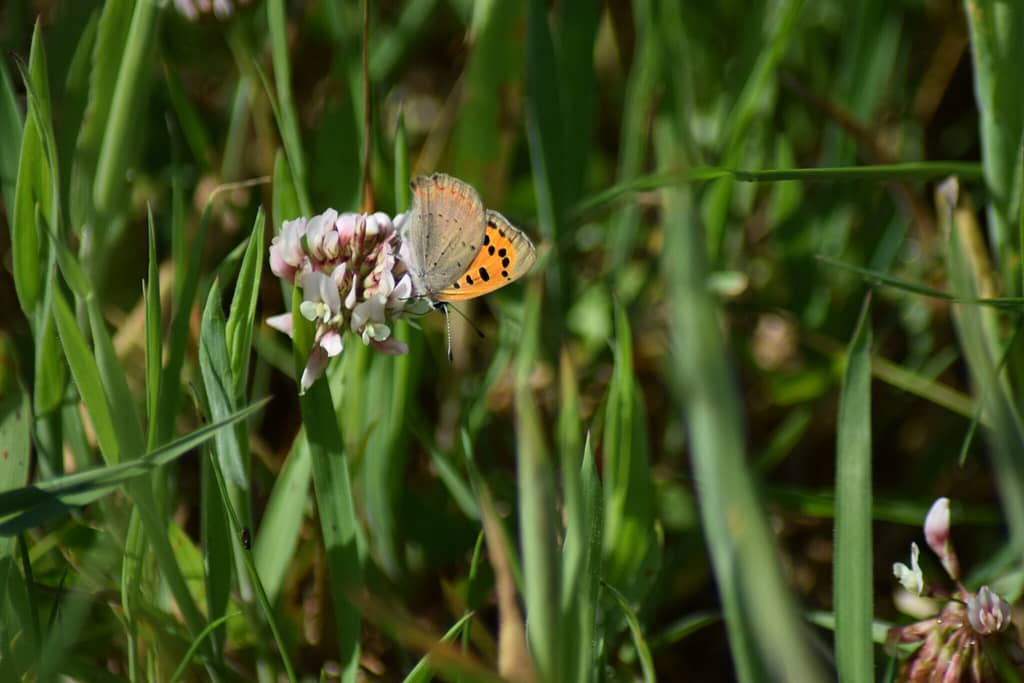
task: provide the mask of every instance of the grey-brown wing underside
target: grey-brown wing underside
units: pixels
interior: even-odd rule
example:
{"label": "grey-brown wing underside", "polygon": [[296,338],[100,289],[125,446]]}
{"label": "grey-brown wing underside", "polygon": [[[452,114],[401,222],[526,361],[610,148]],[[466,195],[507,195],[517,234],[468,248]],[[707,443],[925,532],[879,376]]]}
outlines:
{"label": "grey-brown wing underside", "polygon": [[486,227],[485,211],[479,195],[470,185],[445,174],[434,174],[430,176],[420,176],[411,181],[412,201],[406,238],[410,241],[415,262],[411,265],[418,295],[430,296],[450,286],[466,269],[481,248]]}

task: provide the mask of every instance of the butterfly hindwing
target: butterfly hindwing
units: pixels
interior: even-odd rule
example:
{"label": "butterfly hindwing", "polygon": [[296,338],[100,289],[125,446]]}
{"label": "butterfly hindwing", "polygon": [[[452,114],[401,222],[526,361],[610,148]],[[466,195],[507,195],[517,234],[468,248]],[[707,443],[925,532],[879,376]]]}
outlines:
{"label": "butterfly hindwing", "polygon": [[430,176],[420,176],[411,181],[412,201],[405,237],[411,243],[413,259],[411,267],[418,294],[430,297],[450,286],[469,266],[480,250],[485,236],[485,210],[479,195],[473,187],[458,179],[438,172]]}
{"label": "butterfly hindwing", "polygon": [[434,295],[438,301],[455,301],[475,298],[496,290],[514,281],[526,273],[536,260],[536,252],[533,244],[523,232],[509,223],[505,217],[493,210],[486,210],[486,227],[482,246],[468,267],[457,277]]}

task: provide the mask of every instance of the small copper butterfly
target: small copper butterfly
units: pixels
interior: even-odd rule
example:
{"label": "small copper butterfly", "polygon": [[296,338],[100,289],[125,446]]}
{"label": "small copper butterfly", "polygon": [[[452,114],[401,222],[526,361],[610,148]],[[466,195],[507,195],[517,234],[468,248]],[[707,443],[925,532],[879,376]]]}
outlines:
{"label": "small copper butterfly", "polygon": [[408,265],[412,278],[414,294],[423,297],[436,304],[475,298],[496,290],[518,279],[528,272],[536,260],[536,250],[529,237],[498,212],[485,208],[477,191],[467,183],[445,174],[436,173],[429,176],[419,176],[410,183],[412,194],[411,208],[403,227],[403,238],[408,244]]}

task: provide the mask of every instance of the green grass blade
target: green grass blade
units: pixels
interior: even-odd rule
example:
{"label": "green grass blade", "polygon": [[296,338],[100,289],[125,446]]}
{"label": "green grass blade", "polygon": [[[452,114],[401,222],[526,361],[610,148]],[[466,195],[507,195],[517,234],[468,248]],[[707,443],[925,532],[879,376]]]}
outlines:
{"label": "green grass blade", "polygon": [[[54,200],[51,178],[53,174],[47,149],[45,128],[50,122],[39,109],[47,87],[45,79],[40,83],[31,81],[36,70],[19,63],[24,83],[29,96],[25,125],[22,133],[14,200],[11,233],[13,272],[16,292],[23,311],[28,315],[34,314],[42,294],[46,260],[43,244],[44,238],[39,229],[36,217],[37,207],[50,229],[56,229],[52,207]],[[33,46],[43,43],[37,27]],[[32,53],[43,52],[41,47]]]}
{"label": "green grass blade", "polygon": [[144,290],[145,316],[145,383],[146,413],[148,422],[147,447],[151,449],[156,446],[156,431],[160,389],[160,374],[163,348],[161,331],[162,317],[160,290],[159,264],[156,249],[156,228],[151,207],[147,207],[148,247],[148,270]]}
{"label": "green grass blade", "polygon": [[596,34],[602,6],[590,0],[568,0],[557,6],[557,31],[559,66],[561,105],[561,116],[565,132],[564,187],[566,204],[571,204],[581,195],[588,168],[589,151],[593,143],[592,138],[594,126],[596,93],[594,59]]}
{"label": "green grass blade", "polygon": [[394,143],[394,187],[395,215],[405,212],[409,205],[409,193],[410,171],[408,143],[406,131],[404,112],[400,110],[396,127]]}
{"label": "green grass blade", "polygon": [[[637,34],[634,50],[633,63],[628,76],[621,120],[620,140],[621,147],[617,160],[616,178],[619,184],[627,183],[642,173],[650,138],[648,120],[659,90],[659,46],[655,36],[656,31],[648,0],[636,0],[633,4],[633,16]],[[619,269],[628,261],[632,253],[640,217],[640,207],[633,203],[628,203],[618,209],[609,224],[609,269]]]}
{"label": "green grass blade", "polygon": [[[668,283],[673,355],[679,392],[684,397],[695,477],[699,484],[702,521],[724,610],[731,651],[739,681],[759,681],[771,676],[781,680],[819,681],[825,678],[807,644],[804,628],[782,576],[771,535],[746,464],[740,402],[721,335],[718,313],[707,287],[707,250],[686,191],[675,189],[662,191],[665,228],[664,271]],[[677,163],[682,151],[678,135],[665,120],[656,131],[661,166]]]}
{"label": "green grass blade", "polygon": [[168,96],[180,128],[195,160],[202,170],[206,170],[211,166],[213,154],[201,116],[189,99],[178,73],[165,64],[163,69]]}
{"label": "green grass blade", "polygon": [[[596,680],[599,667],[597,640],[597,620],[599,612],[599,589],[601,585],[603,528],[603,490],[597,470],[589,436],[583,450],[583,460],[576,475],[580,488],[578,505],[569,508],[567,494],[565,503],[570,516],[563,549],[562,603],[563,607],[563,640],[566,656],[563,663],[566,679],[585,683]],[[563,470],[563,479],[570,475]]]}
{"label": "green grass blade", "polygon": [[234,383],[234,395],[239,398],[243,397],[248,377],[249,364],[260,282],[263,269],[265,249],[265,215],[261,207],[257,214],[237,279],[225,330],[227,348],[229,352],[231,372]]}
{"label": "green grass blade", "polygon": [[[180,398],[181,386],[180,378],[186,355],[191,311],[199,286],[201,262],[208,228],[211,218],[211,204],[207,203],[202,215],[198,233],[187,256],[181,254],[181,266],[176,265],[175,296],[175,309],[166,339],[165,350],[167,357],[159,384],[159,394],[157,418],[158,425],[156,443],[163,443],[171,436]],[[171,229],[176,232],[185,230],[183,225],[176,220]]]}
{"label": "green grass blade", "polygon": [[[235,411],[236,397],[225,338],[226,325],[221,307],[221,290],[216,280],[210,288],[203,314],[200,336],[199,361],[211,417],[215,421]],[[217,455],[221,467],[232,486],[237,488],[236,494],[243,495],[248,489],[248,470],[244,446],[233,432],[220,432],[215,440]]]}
{"label": "green grass blade", "polygon": [[11,80],[6,65],[0,65],[0,191],[3,201],[8,226],[14,225],[14,213],[13,213],[19,154],[22,143],[23,123]]}
{"label": "green grass blade", "polygon": [[286,220],[294,219],[302,214],[296,190],[289,168],[286,155],[279,149],[275,156],[273,178],[273,193],[272,214],[275,234]]}
{"label": "green grass blade", "polygon": [[258,602],[275,640],[286,673],[291,683],[296,683],[297,678],[287,650],[287,645],[275,618],[275,614],[266,592],[260,580],[252,554],[242,545],[243,522],[236,508],[232,505],[229,487],[216,460],[210,458],[209,462],[223,506],[234,542],[230,537],[224,539],[224,545],[220,551],[225,555],[229,555],[231,549],[235,550],[245,569],[248,581],[252,584]]}
{"label": "green grass blade", "polygon": [[[403,683],[429,683],[433,675],[433,670],[431,665],[432,653],[427,653],[403,679]],[[456,639],[468,626],[473,615],[472,612],[466,614],[461,618],[447,631],[439,642],[442,643],[450,643]]]}
{"label": "green grass blade", "polygon": [[300,400],[309,443],[314,485],[322,532],[328,558],[329,584],[334,608],[343,681],[354,681],[358,670],[359,652],[360,614],[348,595],[359,586],[362,573],[357,524],[348,467],[344,454],[343,445],[326,382],[320,381],[315,383]]}
{"label": "green grass blade", "polygon": [[625,615],[641,666],[645,683],[653,683],[656,679],[652,656],[643,635],[642,628],[635,611],[621,593],[609,584],[605,583],[604,588],[613,596]]}
{"label": "green grass blade", "polygon": [[524,597],[530,646],[539,674],[543,680],[561,680],[561,663],[562,647],[560,636],[559,564],[553,531],[555,527],[553,479],[550,453],[546,445],[537,405],[528,385],[529,370],[534,364],[541,318],[539,289],[533,288],[530,293],[519,356],[515,395],[517,447],[517,478],[519,497],[520,543],[523,561]]}
{"label": "green grass blade", "polygon": [[299,536],[309,494],[312,468],[309,445],[304,433],[300,431],[282,469],[277,475],[253,543],[254,562],[271,604],[277,600],[287,571],[294,559],[294,552],[299,543]]}
{"label": "green grass blade", "polygon": [[873,616],[871,442],[871,336],[869,312],[870,295],[866,300],[850,345],[840,398],[837,434],[835,546],[833,593],[836,616],[835,650],[838,674],[841,681],[868,683],[874,680],[873,649],[871,628]]}
{"label": "green grass blade", "polygon": [[724,178],[731,178],[739,182],[760,183],[776,183],[790,181],[850,182],[896,180],[935,180],[954,175],[966,181],[980,179],[982,175],[982,167],[976,162],[942,161],[922,161],[890,164],[811,168],[747,170],[702,166],[692,166],[672,170],[668,169],[623,181],[580,200],[572,209],[572,215],[578,217],[610,204],[624,196],[635,193],[692,184],[697,185]]}
{"label": "green grass blade", "polygon": [[1024,46],[1017,38],[1024,29],[1024,8],[1015,3],[1002,3],[991,0],[965,0],[965,14],[969,28],[975,80],[975,95],[978,107],[985,182],[991,201],[988,212],[990,237],[992,241],[992,251],[1000,260],[1000,269],[1004,283],[1012,293],[1020,293],[1020,265],[1013,254],[1019,253],[1022,245],[1016,242],[1014,217],[1010,215],[1014,173],[1024,130],[1024,104],[1015,85],[1019,80],[1019,66],[1024,60]]}
{"label": "green grass blade", "polygon": [[131,20],[133,7],[131,0],[110,0],[103,5],[98,24],[97,35],[91,57],[88,94],[85,113],[78,135],[70,176],[69,199],[69,211],[70,221],[73,226],[82,226],[91,220],[93,212],[92,200],[96,166],[108,120],[118,73]]}
{"label": "green grass blade", "polygon": [[35,483],[29,486],[0,493],[0,518],[5,518],[0,527],[0,534],[10,535],[37,525],[69,508],[88,504],[108,494],[116,488],[175,460],[193,448],[211,438],[219,431],[247,417],[262,407],[262,402],[241,410],[222,421],[210,424],[140,457],[130,459],[120,464],[103,466]]}
{"label": "green grass blade", "polygon": [[92,203],[101,215],[110,215],[124,198],[125,177],[130,153],[137,136],[132,133],[137,124],[143,104],[142,96],[148,92],[148,84],[159,19],[163,8],[157,2],[136,2],[110,102],[109,117],[105,125],[97,162]]}
{"label": "green grass blade", "polygon": [[[28,478],[30,457],[30,437],[31,417],[28,396],[12,378],[8,378],[0,392],[0,443],[3,449],[4,456],[0,461],[0,492],[24,486]],[[1,343],[0,352],[5,358],[9,355],[10,349],[7,343]]]}
{"label": "green grass blade", "polygon": [[[1016,549],[1024,548],[1024,468],[1019,457],[1024,439],[1024,427],[1011,399],[1008,384],[997,370],[996,360],[999,343],[995,336],[998,332],[979,306],[961,303],[954,310],[954,318],[963,346],[975,391],[978,395],[992,428],[989,432],[990,453],[994,476],[1007,520],[1011,542]],[[977,295],[978,264],[972,262],[965,243],[973,226],[972,221],[956,213],[958,188],[954,180],[949,180],[937,190],[938,206],[948,239],[946,256],[952,285],[957,296],[969,300]]]}
{"label": "green grass blade", "polygon": [[[215,480],[217,450],[206,447],[201,451],[200,476],[200,541],[203,560],[203,570],[206,604],[206,615],[208,619],[216,619],[226,614],[230,600],[234,570],[232,537],[225,508],[228,500],[226,496],[222,496]],[[209,634],[212,648],[215,652],[223,652],[226,634],[224,628],[218,628]]]}
{"label": "green grass blade", "polygon": [[176,683],[184,678],[189,664],[196,655],[203,644],[204,639],[208,638],[217,629],[225,625],[227,621],[235,617],[244,616],[238,612],[234,612],[229,614],[225,614],[208,623],[193,639],[189,648],[183,656],[177,668],[169,679],[169,683]]}
{"label": "green grass blade", "polygon": [[53,312],[65,357],[95,432],[98,445],[105,461],[109,464],[116,464],[122,457],[113,418],[93,351],[89,347],[75,317],[63,295],[60,291],[55,290],[53,294]]}
{"label": "green grass blade", "polygon": [[286,19],[283,0],[267,0],[267,22],[270,36],[271,54],[276,90],[276,95],[271,95],[275,103],[275,111],[294,189],[302,215],[312,215],[312,206],[308,196],[306,177],[306,164],[302,147],[297,116],[292,95],[290,62],[286,37]]}
{"label": "green grass blade", "polygon": [[[300,406],[309,446],[315,495],[328,562],[328,584],[334,608],[342,680],[351,683],[355,681],[359,667],[361,616],[350,595],[361,584],[363,551],[360,547],[360,537],[343,439],[328,383],[322,379],[315,382],[300,399]],[[296,322],[293,340],[296,376],[300,376],[305,363],[307,350],[313,346],[312,327],[297,313],[301,294],[294,288],[292,300],[293,318]]]}
{"label": "green grass blade", "polygon": [[639,598],[646,590],[651,573],[640,570],[655,561],[653,489],[651,478],[646,427],[642,402],[634,374],[632,333],[624,309],[617,305],[615,313],[614,367],[612,381],[608,389],[603,450],[605,479],[604,562],[604,578],[633,599]]}

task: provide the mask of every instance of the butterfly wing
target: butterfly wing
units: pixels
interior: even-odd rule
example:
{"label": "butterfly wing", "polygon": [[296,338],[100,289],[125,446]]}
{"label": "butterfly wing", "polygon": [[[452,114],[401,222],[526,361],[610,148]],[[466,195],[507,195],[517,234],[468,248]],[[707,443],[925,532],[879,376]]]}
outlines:
{"label": "butterfly wing", "polygon": [[536,250],[528,236],[522,231],[510,224],[506,218],[496,211],[486,210],[486,228],[482,246],[468,267],[460,271],[457,277],[449,280],[435,295],[438,301],[457,301],[475,298],[496,290],[522,277],[532,266],[536,260]]}
{"label": "butterfly wing", "polygon": [[444,174],[437,173],[430,176],[419,176],[411,182],[412,202],[404,237],[410,244],[410,269],[416,295],[434,298],[453,283],[470,265],[480,250],[485,236],[485,210],[477,191],[465,182]]}

